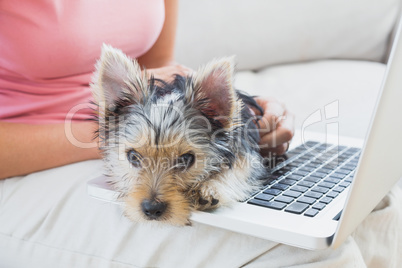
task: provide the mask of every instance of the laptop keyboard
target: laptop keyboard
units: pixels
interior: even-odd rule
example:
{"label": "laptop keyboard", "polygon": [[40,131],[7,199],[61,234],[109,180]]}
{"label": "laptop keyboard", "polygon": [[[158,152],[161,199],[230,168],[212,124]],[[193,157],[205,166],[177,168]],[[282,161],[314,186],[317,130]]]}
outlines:
{"label": "laptop keyboard", "polygon": [[343,191],[351,184],[355,169],[357,165],[360,154],[360,149],[352,147],[331,145],[332,144],[309,141],[304,144],[297,147],[287,152],[281,162],[271,169],[268,177],[263,182],[264,188],[256,193],[246,201],[247,203],[272,209],[303,215],[309,217],[314,217],[327,206]]}

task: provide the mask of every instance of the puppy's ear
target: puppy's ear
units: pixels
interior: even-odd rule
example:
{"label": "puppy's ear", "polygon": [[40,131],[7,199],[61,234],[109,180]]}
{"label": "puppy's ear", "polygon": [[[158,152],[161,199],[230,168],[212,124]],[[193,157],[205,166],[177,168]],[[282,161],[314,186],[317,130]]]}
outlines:
{"label": "puppy's ear", "polygon": [[100,111],[112,111],[119,107],[141,102],[141,101],[146,93],[147,81],[145,74],[143,75],[137,62],[126,55],[120,50],[109,45],[103,44],[102,49],[101,56],[96,65],[96,71],[93,78],[91,86],[93,95],[99,107]]}
{"label": "puppy's ear", "polygon": [[224,128],[228,127],[233,123],[233,119],[238,117],[239,109],[241,105],[233,88],[234,64],[234,57],[230,57],[212,61],[198,70],[195,78],[194,91],[195,98],[197,102],[201,103],[200,109],[207,117],[212,118],[220,123]]}

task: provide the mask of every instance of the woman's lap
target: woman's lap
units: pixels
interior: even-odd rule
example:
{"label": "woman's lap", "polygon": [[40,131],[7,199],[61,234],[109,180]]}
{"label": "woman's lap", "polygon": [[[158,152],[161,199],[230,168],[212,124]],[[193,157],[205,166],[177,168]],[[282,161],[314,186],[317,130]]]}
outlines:
{"label": "woman's lap", "polygon": [[[351,237],[337,250],[308,251],[196,223],[191,227],[159,227],[135,224],[127,220],[118,206],[93,199],[86,194],[86,182],[102,173],[102,161],[86,161],[17,178],[8,179],[0,183],[0,263],[12,267],[69,267],[232,267],[270,267],[302,265],[299,267],[364,266],[364,260],[372,265],[387,261],[389,265],[396,259],[401,227],[397,202],[398,197],[394,190],[384,200],[383,208],[371,214]],[[388,251],[386,243],[393,243]],[[376,253],[375,248],[380,249],[380,256]],[[378,221],[385,221],[379,226]]]}

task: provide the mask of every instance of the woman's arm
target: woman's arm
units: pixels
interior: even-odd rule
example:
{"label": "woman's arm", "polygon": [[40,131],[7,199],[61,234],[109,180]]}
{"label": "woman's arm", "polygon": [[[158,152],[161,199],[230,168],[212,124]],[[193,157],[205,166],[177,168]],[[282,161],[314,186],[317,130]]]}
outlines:
{"label": "woman's arm", "polygon": [[[71,130],[66,130],[64,124],[39,125],[33,125],[12,123],[0,122],[0,179],[15,176],[22,175],[41,170],[85,160],[100,158],[97,142],[93,141],[93,133],[97,126],[94,122],[72,123]],[[78,142],[92,148],[80,148]],[[75,138],[69,137],[69,132],[73,134]]]}
{"label": "woman's arm", "polygon": [[157,40],[151,49],[143,55],[137,59],[140,65],[148,69],[158,68],[170,65],[175,65],[174,58],[174,50],[176,30],[177,23],[178,1],[176,0],[165,0],[165,21],[161,32]]}
{"label": "woman's arm", "polygon": [[[40,125],[32,125],[0,122],[0,179],[15,176],[27,174],[33,172],[63,165],[85,160],[100,158],[99,150],[95,143],[89,148],[80,148],[73,144],[66,133],[64,124]],[[152,48],[145,54],[138,58],[140,65],[146,67],[149,72],[162,79],[167,79],[175,74],[184,74],[187,69],[179,65],[175,65],[173,53],[177,20],[177,0],[165,0],[165,22],[160,35]],[[77,141],[88,144],[92,142],[93,133],[97,126],[93,123],[72,123],[72,131]],[[157,69],[161,67],[165,68]]]}

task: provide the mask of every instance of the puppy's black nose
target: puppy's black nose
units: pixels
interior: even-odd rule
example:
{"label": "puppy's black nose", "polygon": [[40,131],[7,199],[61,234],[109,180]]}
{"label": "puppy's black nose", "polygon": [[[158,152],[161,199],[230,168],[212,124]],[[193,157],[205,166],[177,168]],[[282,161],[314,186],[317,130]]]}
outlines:
{"label": "puppy's black nose", "polygon": [[145,199],[141,204],[141,208],[144,213],[148,218],[152,219],[156,219],[160,217],[165,212],[167,205],[165,202],[161,202],[153,200],[151,200]]}

